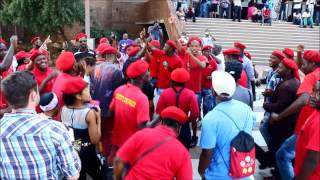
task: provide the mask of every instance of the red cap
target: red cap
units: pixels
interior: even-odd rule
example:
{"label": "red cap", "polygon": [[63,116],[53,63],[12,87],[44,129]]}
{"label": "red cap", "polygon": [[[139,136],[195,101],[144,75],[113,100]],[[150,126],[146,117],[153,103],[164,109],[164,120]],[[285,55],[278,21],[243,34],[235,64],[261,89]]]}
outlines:
{"label": "red cap", "polygon": [[176,121],[180,124],[185,124],[183,123],[187,122],[188,118],[185,112],[175,106],[170,106],[166,108],[160,113],[161,118],[163,119],[168,118]]}
{"label": "red cap", "polygon": [[177,46],[175,42],[171,40],[167,40],[166,43],[167,44],[173,48],[173,49],[177,49]]}
{"label": "red cap", "polygon": [[99,41],[99,44],[105,43],[110,44],[109,41],[106,37],[102,37]]}
{"label": "red cap", "polygon": [[304,59],[311,62],[320,62],[320,52],[319,52],[312,50],[307,50],[305,51],[304,52],[303,59]]}
{"label": "red cap", "polygon": [[149,67],[148,63],[143,60],[139,59],[141,60],[136,60],[135,62],[131,63],[127,69],[127,76],[131,79],[137,78],[138,77],[145,73],[147,71]]}
{"label": "red cap", "polygon": [[75,58],[72,52],[62,52],[58,57],[56,61],[56,65],[57,69],[58,69],[62,71],[67,71],[72,69],[75,62]]}
{"label": "red cap", "polygon": [[127,49],[127,48],[132,47],[138,47],[138,44],[137,44],[134,42],[130,44],[127,44],[124,48],[125,52]]}
{"label": "red cap", "polygon": [[282,64],[286,67],[290,69],[294,72],[294,76],[299,80],[300,80],[299,72],[298,71],[298,67],[294,60],[286,58],[285,57],[282,61]]}
{"label": "red cap", "polygon": [[223,52],[224,55],[240,55],[240,53],[241,53],[239,49],[233,48],[225,50]]}
{"label": "red cap", "polygon": [[192,36],[194,37],[190,37],[188,42],[187,45],[188,47],[191,43],[191,42],[195,40],[199,42],[200,46],[202,46],[202,39],[197,36]]}
{"label": "red cap", "polygon": [[7,42],[2,38],[0,38],[0,43],[4,43],[2,44],[7,45]]}
{"label": "red cap", "polygon": [[104,48],[111,46],[107,43],[100,43],[96,49],[97,54],[102,54],[100,53],[104,50],[102,49],[106,49]]}
{"label": "red cap", "polygon": [[87,84],[81,77],[77,76],[76,77],[72,77],[66,80],[64,84],[62,86],[62,92],[65,94],[78,94],[84,89],[87,87]]}
{"label": "red cap", "polygon": [[31,56],[31,54],[24,51],[19,51],[18,54],[17,52],[15,56],[17,61],[21,60],[25,58],[30,58]]}
{"label": "red cap", "polygon": [[131,49],[130,50],[128,53],[128,57],[132,57],[136,55],[137,55],[137,54],[140,50],[140,48],[138,47],[134,47]]}
{"label": "red cap", "polygon": [[30,58],[33,62],[39,55],[44,55],[45,57],[45,52],[37,49],[33,51],[30,57]]}
{"label": "red cap", "polygon": [[156,47],[159,48],[160,48],[160,41],[156,40],[152,40],[150,43],[151,45]]}
{"label": "red cap", "polygon": [[244,55],[251,60],[252,58],[251,54],[248,52],[244,52]]}
{"label": "red cap", "polygon": [[278,59],[283,60],[285,58],[285,54],[278,50],[276,50],[272,52],[272,55],[277,57]]}
{"label": "red cap", "polygon": [[205,45],[204,47],[203,45],[202,51],[204,51],[211,50],[213,47],[209,45]]}
{"label": "red cap", "polygon": [[101,55],[110,54],[116,54],[117,53],[117,49],[115,49],[115,48],[111,46],[109,46],[105,47],[101,52]]}
{"label": "red cap", "polygon": [[189,80],[190,76],[189,72],[186,69],[182,68],[176,68],[175,70],[171,72],[171,80],[175,82],[181,83],[185,83]]}
{"label": "red cap", "polygon": [[246,49],[246,45],[240,42],[234,42],[234,47],[235,47],[239,48],[243,50],[244,49]]}
{"label": "red cap", "polygon": [[35,37],[33,37],[30,42],[32,44],[33,44],[38,40],[41,38],[38,36]]}
{"label": "red cap", "polygon": [[84,33],[78,33],[75,38],[75,39],[78,43],[80,39],[84,37],[87,38],[87,35]]}
{"label": "red cap", "polygon": [[294,51],[293,50],[289,48],[285,48],[282,52],[287,56],[288,56],[288,58],[292,59],[294,56]]}

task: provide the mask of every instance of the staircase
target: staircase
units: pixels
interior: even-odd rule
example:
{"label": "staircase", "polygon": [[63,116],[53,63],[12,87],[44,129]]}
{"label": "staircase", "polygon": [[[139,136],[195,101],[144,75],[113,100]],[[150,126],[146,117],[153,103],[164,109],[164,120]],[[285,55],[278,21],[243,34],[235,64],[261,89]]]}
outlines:
{"label": "staircase", "polygon": [[272,26],[267,25],[261,26],[260,23],[253,23],[248,20],[242,20],[242,22],[234,22],[229,19],[209,18],[197,18],[196,22],[194,23],[189,20],[186,24],[185,30],[188,36],[198,36],[203,37],[205,29],[208,29],[218,42],[216,43],[222,45],[224,50],[225,49],[233,47],[233,42],[238,41],[245,43],[247,47],[247,51],[251,53],[253,60],[256,65],[260,65],[267,66],[269,57],[272,51],[277,49],[281,50],[286,47],[296,49],[298,44],[304,44],[306,49],[320,50],[320,30],[319,26],[314,26],[314,28],[299,28],[298,26],[288,22],[273,22]]}

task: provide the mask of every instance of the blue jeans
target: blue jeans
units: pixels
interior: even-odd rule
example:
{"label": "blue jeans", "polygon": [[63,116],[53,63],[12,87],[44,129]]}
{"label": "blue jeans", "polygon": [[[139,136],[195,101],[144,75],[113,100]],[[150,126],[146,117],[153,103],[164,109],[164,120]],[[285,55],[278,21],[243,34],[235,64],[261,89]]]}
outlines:
{"label": "blue jeans", "polygon": [[318,26],[320,22],[320,10],[316,10],[314,14],[314,21],[316,24]]}
{"label": "blue jeans", "polygon": [[234,6],[233,21],[236,19],[238,19],[239,22],[241,18],[241,13],[242,7],[240,6]]}
{"label": "blue jeans", "polygon": [[262,124],[261,124],[259,129],[261,134],[263,137],[267,145],[269,145],[270,138],[269,127],[269,122],[271,113],[269,112],[265,112],[264,115]]}
{"label": "blue jeans", "polygon": [[279,16],[279,20],[285,20],[287,18],[286,15],[286,3],[281,3],[280,11]]}
{"label": "blue jeans", "polygon": [[279,172],[282,178],[283,179],[288,180],[292,180],[294,177],[294,173],[293,166],[291,161],[295,158],[295,149],[297,136],[294,134],[287,139],[285,141],[281,146],[276,153],[276,161]]}
{"label": "blue jeans", "polygon": [[215,96],[213,96],[211,89],[203,89],[202,92],[201,96],[202,94],[203,106],[203,116],[204,116],[215,107],[216,103],[215,102]]}
{"label": "blue jeans", "polygon": [[208,3],[201,3],[200,8],[200,12],[199,16],[202,17],[207,18],[209,13],[209,10]]}

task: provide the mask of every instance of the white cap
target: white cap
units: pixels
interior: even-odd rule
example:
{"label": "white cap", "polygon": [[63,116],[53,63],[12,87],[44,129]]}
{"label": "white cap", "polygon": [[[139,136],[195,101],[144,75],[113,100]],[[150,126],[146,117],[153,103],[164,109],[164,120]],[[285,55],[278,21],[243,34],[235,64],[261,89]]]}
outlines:
{"label": "white cap", "polygon": [[217,94],[217,95],[230,98],[231,97],[232,97],[236,89],[236,84],[234,78],[228,73],[227,72],[218,70],[219,71],[214,71],[211,76],[212,76],[212,85],[214,90]]}

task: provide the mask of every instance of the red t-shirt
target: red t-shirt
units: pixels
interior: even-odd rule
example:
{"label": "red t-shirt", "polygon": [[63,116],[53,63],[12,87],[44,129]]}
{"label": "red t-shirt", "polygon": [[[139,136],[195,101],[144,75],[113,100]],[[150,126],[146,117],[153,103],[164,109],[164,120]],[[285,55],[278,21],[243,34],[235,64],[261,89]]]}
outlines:
{"label": "red t-shirt", "polygon": [[[316,152],[320,153],[320,112],[319,110],[315,110],[314,112],[306,121],[298,135],[296,147],[296,155],[294,171],[295,171],[295,176],[299,174],[302,166],[307,154],[306,154],[308,150],[316,151]],[[319,180],[320,178],[320,163],[318,163],[317,166],[308,179],[309,180]]]}
{"label": "red t-shirt", "polygon": [[158,76],[159,67],[160,63],[160,59],[155,56],[151,55],[151,58],[149,64],[150,76],[153,78],[157,78]]}
{"label": "red t-shirt", "polygon": [[58,100],[59,108],[60,110],[64,104],[62,97],[63,95],[62,90],[62,86],[65,82],[66,81],[70,78],[74,77],[73,76],[62,72],[62,73],[59,74],[56,78],[53,85],[52,90],[57,96]]}
{"label": "red t-shirt", "polygon": [[[8,107],[8,105],[4,96],[0,88],[0,109],[4,109]],[[0,75],[0,80],[2,80],[12,73],[13,73],[13,68],[11,67],[5,71],[1,72]]]}
{"label": "red t-shirt", "polygon": [[[184,67],[185,68],[189,71],[190,75],[190,79],[189,80],[186,84],[186,87],[192,90],[196,93],[197,93],[201,92],[201,88],[202,72],[203,69],[195,62],[192,59],[190,55],[186,53],[183,59],[183,63]],[[196,56],[201,62],[205,62],[208,61],[206,57],[202,55],[198,55]]]}
{"label": "red t-shirt", "polygon": [[247,75],[245,71],[243,69],[242,71],[241,76],[239,80],[238,81],[239,85],[243,86],[244,88],[248,88],[248,82],[247,84],[248,80]]}
{"label": "red t-shirt", "polygon": [[114,111],[114,124],[112,136],[112,144],[120,147],[124,142],[138,130],[138,125],[147,121],[150,119],[149,112],[149,104],[147,96],[143,94],[140,88],[129,83],[124,85],[123,85],[116,89],[113,95],[113,98],[110,104],[109,109]]}
{"label": "red t-shirt", "polygon": [[216,64],[215,60],[210,57],[211,58],[208,58],[209,63],[207,63],[206,68],[205,67],[202,71],[202,89],[211,89],[212,85],[212,81],[211,79],[207,79],[208,76],[211,76],[211,73],[216,70],[217,70],[217,62]]}
{"label": "red t-shirt", "polygon": [[158,76],[157,83],[157,87],[163,89],[170,87],[170,76],[172,71],[177,68],[181,68],[182,66],[182,62],[179,56],[176,55],[170,56],[165,55],[163,51],[158,49],[154,49],[156,50],[153,50],[153,54],[154,58],[158,59],[159,63]]}
{"label": "red t-shirt", "polygon": [[[48,69],[44,72],[39,70],[38,68],[34,67],[33,72],[35,76],[35,78],[37,82],[38,86],[40,86],[42,82],[46,79],[48,75],[52,73],[54,71],[49,67],[46,68]],[[54,78],[49,81],[48,81],[46,85],[41,93],[45,93],[50,92],[52,91],[53,83],[54,85],[55,78]]]}
{"label": "red t-shirt", "polygon": [[[189,120],[196,120],[199,115],[199,109],[198,105],[197,98],[193,91],[187,88],[184,88],[180,94],[179,99],[179,108],[183,110],[186,114],[190,114]],[[156,108],[156,111],[159,115],[162,111],[162,110],[169,106],[176,106],[176,92],[171,88],[169,88],[164,90],[161,94]],[[175,87],[178,93],[181,88],[182,87],[180,87]]]}
{"label": "red t-shirt", "polygon": [[17,71],[25,71],[27,67],[27,64],[23,64],[19,66],[18,66],[16,70]]}
{"label": "red t-shirt", "polygon": [[176,138],[174,131],[166,126],[160,125],[154,128],[147,128],[137,132],[125,142],[123,146],[118,150],[117,157],[121,158],[123,161],[131,164],[143,153],[157,144],[170,135],[172,138],[165,142],[150,152],[146,155],[132,167],[127,175],[124,179],[137,179],[141,180],[146,179],[150,180],[167,179],[174,179],[174,177],[179,180],[192,180],[192,169],[191,158],[188,152],[185,148]]}
{"label": "red t-shirt", "polygon": [[[312,90],[317,81],[320,80],[320,68],[315,69],[313,72],[308,74],[304,77],[303,81],[300,86],[297,92],[297,96],[299,96],[304,93],[312,94]],[[314,111],[314,109],[308,104],[301,109],[297,122],[294,134],[298,134],[306,120]]]}

